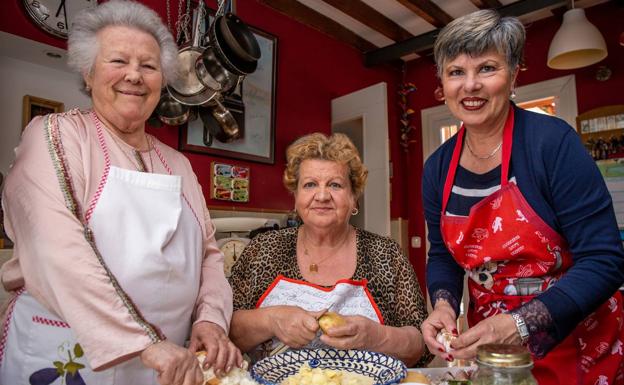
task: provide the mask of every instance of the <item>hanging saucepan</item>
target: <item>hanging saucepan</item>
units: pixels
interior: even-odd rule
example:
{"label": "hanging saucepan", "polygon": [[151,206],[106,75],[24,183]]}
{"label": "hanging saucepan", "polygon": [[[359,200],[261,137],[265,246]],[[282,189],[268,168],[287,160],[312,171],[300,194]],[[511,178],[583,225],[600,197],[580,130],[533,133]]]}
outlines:
{"label": "hanging saucepan", "polygon": [[261,52],[260,47],[254,35],[248,27],[242,20],[232,13],[228,13],[221,20],[217,26],[227,45],[238,58],[245,61],[250,62],[258,61],[261,56]]}
{"label": "hanging saucepan", "polygon": [[171,96],[167,90],[163,90],[158,104],[156,110],[159,120],[164,123],[171,126],[175,126],[183,124],[188,120],[190,112],[190,107],[177,101]]}
{"label": "hanging saucepan", "polygon": [[197,60],[195,64],[196,73],[199,79],[204,85],[209,86],[211,81],[217,81],[220,85],[220,93],[224,95],[228,94],[235,89],[238,84],[244,77],[235,74],[227,70],[218,59],[212,46],[208,46]]}
{"label": "hanging saucepan", "polygon": [[240,137],[240,132],[238,124],[230,111],[225,108],[221,102],[220,98],[216,98],[214,105],[206,107],[200,107],[198,113],[204,125],[204,129],[208,131],[213,137],[222,142],[230,142]]}
{"label": "hanging saucepan", "polygon": [[167,89],[172,97],[177,101],[183,104],[190,106],[203,105],[213,100],[216,96],[221,87],[219,83],[214,80],[204,79],[206,83],[210,83],[211,87],[206,85],[200,81],[196,73],[195,64],[198,58],[200,58],[203,52],[199,43],[201,38],[200,25],[203,13],[203,1],[200,1],[198,8],[194,13],[192,35],[192,43],[179,50],[178,55],[178,76],[174,81],[167,85]]}
{"label": "hanging saucepan", "polygon": [[221,28],[216,27],[222,23],[226,23],[225,16],[217,14],[209,29],[210,42],[214,49],[216,55],[224,67],[231,72],[238,75],[246,75],[252,73],[256,70],[258,64],[257,60],[249,61],[243,60],[238,57],[227,43],[221,31]]}

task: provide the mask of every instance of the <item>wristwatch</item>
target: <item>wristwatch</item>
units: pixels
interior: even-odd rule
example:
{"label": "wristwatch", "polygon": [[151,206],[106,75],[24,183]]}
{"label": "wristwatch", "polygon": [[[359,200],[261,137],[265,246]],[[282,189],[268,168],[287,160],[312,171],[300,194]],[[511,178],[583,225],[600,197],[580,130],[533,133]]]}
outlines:
{"label": "wristwatch", "polygon": [[517,330],[520,336],[522,345],[526,345],[529,339],[529,333],[528,328],[524,320],[520,314],[516,313],[512,313],[511,315],[515,322]]}

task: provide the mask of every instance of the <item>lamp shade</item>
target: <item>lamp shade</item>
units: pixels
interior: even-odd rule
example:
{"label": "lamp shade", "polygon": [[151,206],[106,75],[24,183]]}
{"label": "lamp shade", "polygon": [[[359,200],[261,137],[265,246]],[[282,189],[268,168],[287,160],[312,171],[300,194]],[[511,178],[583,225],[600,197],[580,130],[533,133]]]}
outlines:
{"label": "lamp shade", "polygon": [[572,69],[584,67],[598,62],[607,57],[607,47],[604,38],[596,27],[587,20],[584,9],[579,8],[568,10],[563,17],[563,22],[560,28],[555,35],[549,47],[547,66],[551,68],[556,69]]}

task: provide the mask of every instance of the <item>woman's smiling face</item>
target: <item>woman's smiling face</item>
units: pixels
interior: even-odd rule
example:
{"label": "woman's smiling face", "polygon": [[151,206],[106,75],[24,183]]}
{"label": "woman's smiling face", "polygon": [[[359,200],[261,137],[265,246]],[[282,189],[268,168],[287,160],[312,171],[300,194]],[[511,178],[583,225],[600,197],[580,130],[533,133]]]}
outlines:
{"label": "woman's smiling face", "polygon": [[85,76],[86,84],[90,87],[94,107],[101,117],[116,128],[123,131],[126,126],[144,123],[148,119],[158,102],[163,81],[160,58],[160,48],[153,35],[137,29],[125,26],[109,26],[98,32],[97,37],[99,49],[91,73]]}
{"label": "woman's smiling face", "polygon": [[517,69],[511,70],[508,65],[504,56],[493,49],[477,57],[472,57],[466,54],[462,54],[444,64],[442,75],[442,84],[447,105],[455,117],[461,120],[466,127],[486,129],[495,127],[498,122],[505,117],[509,107],[509,97],[517,75]]}

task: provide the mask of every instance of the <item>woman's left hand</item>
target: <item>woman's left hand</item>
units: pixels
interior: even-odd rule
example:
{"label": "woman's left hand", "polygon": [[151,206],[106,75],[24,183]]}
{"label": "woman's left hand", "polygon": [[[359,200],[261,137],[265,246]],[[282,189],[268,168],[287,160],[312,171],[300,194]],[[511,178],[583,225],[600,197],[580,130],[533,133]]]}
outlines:
{"label": "woman's left hand", "polygon": [[204,349],[206,352],[206,357],[204,364],[204,368],[213,367],[216,375],[221,376],[229,371],[235,366],[242,367],[243,363],[242,355],[240,351],[232,341],[228,337],[223,329],[215,323],[205,321],[195,324],[192,328],[189,349],[193,352]]}
{"label": "woman's left hand", "polygon": [[384,337],[383,325],[362,316],[343,316],[346,322],[345,325],[332,327],[320,337],[322,342],[338,349],[359,349],[374,350],[376,346],[382,342]]}
{"label": "woman's left hand", "polygon": [[494,343],[501,344],[513,344],[518,345],[522,342],[516,327],[515,322],[510,314],[498,314],[498,315],[487,318],[461,334],[451,342],[451,346],[454,350],[448,354],[450,359],[463,359],[468,360],[476,358],[477,347],[484,344]]}

